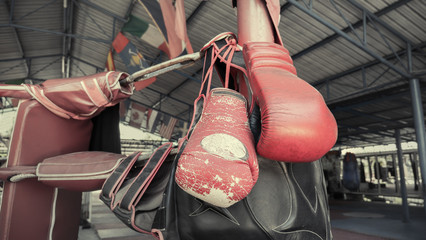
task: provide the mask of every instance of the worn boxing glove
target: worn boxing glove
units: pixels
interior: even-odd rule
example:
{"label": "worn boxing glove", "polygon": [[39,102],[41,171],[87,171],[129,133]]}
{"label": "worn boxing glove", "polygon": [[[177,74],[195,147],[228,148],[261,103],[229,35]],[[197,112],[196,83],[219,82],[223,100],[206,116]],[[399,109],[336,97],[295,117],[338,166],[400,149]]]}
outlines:
{"label": "worn boxing glove", "polygon": [[178,162],[175,178],[177,185],[188,193],[210,204],[221,207],[228,207],[246,197],[252,189],[258,178],[258,169],[257,158],[253,138],[248,125],[246,105],[246,99],[239,93],[233,90],[224,88],[214,88],[207,96],[204,103],[204,107],[200,119],[196,125]]}
{"label": "worn boxing glove", "polygon": [[337,138],[337,124],[332,114],[326,105],[322,95],[314,88],[296,75],[296,70],[287,49],[280,45],[274,43],[260,42],[250,42],[244,45],[243,54],[247,69],[249,82],[255,101],[260,108],[261,120],[261,132],[256,148],[257,152],[263,157],[274,160],[288,162],[309,162],[319,159],[333,147]]}

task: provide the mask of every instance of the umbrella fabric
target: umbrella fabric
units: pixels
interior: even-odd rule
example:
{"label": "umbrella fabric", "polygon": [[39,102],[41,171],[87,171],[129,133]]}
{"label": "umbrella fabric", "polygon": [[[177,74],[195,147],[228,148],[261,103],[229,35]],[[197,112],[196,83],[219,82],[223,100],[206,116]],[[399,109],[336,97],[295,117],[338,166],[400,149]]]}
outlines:
{"label": "umbrella fabric", "polygon": [[127,85],[121,86],[119,80],[129,77],[127,73],[110,71],[88,76],[65,79],[57,79],[47,80],[41,84],[37,85],[25,84],[22,85],[30,95],[53,113],[61,117],[69,119],[71,118],[80,120],[89,119],[97,115],[106,107],[112,106],[132,95],[134,87],[133,82]]}
{"label": "umbrella fabric", "polygon": [[25,89],[23,86],[17,85],[0,84],[0,97],[7,97],[23,99],[31,99],[32,97]]}

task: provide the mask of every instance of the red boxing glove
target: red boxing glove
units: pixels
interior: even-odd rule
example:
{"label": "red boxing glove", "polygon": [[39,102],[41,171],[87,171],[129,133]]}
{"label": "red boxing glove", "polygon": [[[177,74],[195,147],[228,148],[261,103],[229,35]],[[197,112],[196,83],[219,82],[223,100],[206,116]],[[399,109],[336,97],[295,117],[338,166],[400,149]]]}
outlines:
{"label": "red boxing glove", "polygon": [[287,49],[280,45],[274,43],[258,42],[250,42],[244,45],[243,54],[247,69],[250,86],[253,92],[255,102],[259,105],[261,114],[261,133],[256,147],[259,155],[272,160],[288,162],[308,162],[318,160],[331,149],[337,140],[337,124],[332,114],[326,105],[322,95],[314,88],[296,75],[296,70]]}
{"label": "red boxing glove", "polygon": [[209,94],[205,100],[202,114],[200,119],[195,127],[181,156],[179,159],[175,177],[177,185],[189,194],[194,196],[210,204],[221,207],[228,207],[246,197],[250,192],[257,180],[259,171],[253,137],[249,129],[246,106],[246,99],[239,93],[231,89],[219,88],[215,88]]}

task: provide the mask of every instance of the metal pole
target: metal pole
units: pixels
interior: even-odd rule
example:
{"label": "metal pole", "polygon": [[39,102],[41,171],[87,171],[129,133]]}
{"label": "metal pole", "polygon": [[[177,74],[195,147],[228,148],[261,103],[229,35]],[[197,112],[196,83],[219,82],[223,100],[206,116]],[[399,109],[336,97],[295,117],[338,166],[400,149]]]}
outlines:
{"label": "metal pole", "polygon": [[372,180],[373,173],[372,175],[371,163],[370,156],[367,157],[368,163],[368,167],[369,173],[370,183],[374,182]]}
{"label": "metal pole", "polygon": [[399,191],[399,185],[398,174],[397,169],[396,158],[395,154],[390,155],[392,156],[392,160],[394,169],[395,187],[395,192],[398,193]]}
{"label": "metal pole", "polygon": [[[426,147],[425,130],[423,109],[420,88],[419,80],[415,78],[410,79],[410,86],[412,102],[414,123],[416,132],[416,138],[418,146],[418,151],[420,167],[421,171],[422,183],[422,192],[424,203],[426,203]],[[426,204],[424,204],[424,209],[426,213]]]}
{"label": "metal pole", "polygon": [[418,154],[417,153],[413,153],[413,161],[412,165],[414,163],[413,171],[415,175],[413,176],[416,176],[416,183],[415,183],[417,186],[417,188],[414,190],[418,191],[418,186],[419,187],[417,184],[421,183],[420,182],[419,165],[418,156],[417,156]]}
{"label": "metal pole", "polygon": [[400,176],[401,193],[403,212],[403,222],[409,222],[409,213],[407,197],[407,191],[406,186],[404,169],[403,158],[401,143],[400,130],[396,128],[395,133],[397,151],[398,161]]}
{"label": "metal pole", "polygon": [[406,72],[404,69],[401,69],[390,62],[375,52],[371,49],[365,46],[335,26],[330,23],[320,16],[314,13],[314,12],[300,4],[297,0],[288,0],[288,2],[292,4],[297,8],[308,15],[329,28],[345,39],[365,52],[378,60],[399,74],[404,77],[409,78],[411,77],[411,74]]}
{"label": "metal pole", "polygon": [[377,180],[378,193],[380,196],[381,192],[381,168],[379,166],[378,157],[376,154],[375,159],[375,163],[374,165],[376,173],[375,176]]}

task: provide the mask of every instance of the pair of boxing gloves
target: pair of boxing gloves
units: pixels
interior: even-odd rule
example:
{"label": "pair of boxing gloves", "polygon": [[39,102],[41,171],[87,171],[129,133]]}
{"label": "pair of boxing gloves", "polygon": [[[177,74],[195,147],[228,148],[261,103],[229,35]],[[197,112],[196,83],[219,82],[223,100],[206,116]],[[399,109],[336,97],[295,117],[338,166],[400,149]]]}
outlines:
{"label": "pair of boxing gloves", "polygon": [[221,207],[228,207],[246,197],[256,182],[259,173],[256,152],[261,156],[273,160],[287,162],[310,162],[319,159],[332,148],[337,138],[337,127],[335,119],[327,107],[320,93],[305,81],[297,77],[289,52],[283,46],[273,43],[251,42],[244,45],[243,54],[247,70],[248,80],[254,102],[259,109],[248,116],[246,98],[240,93],[230,89],[220,88],[214,89],[203,97],[203,109],[200,117],[179,160],[175,178],[177,184],[186,192],[206,202]]}

